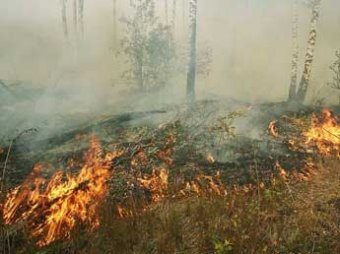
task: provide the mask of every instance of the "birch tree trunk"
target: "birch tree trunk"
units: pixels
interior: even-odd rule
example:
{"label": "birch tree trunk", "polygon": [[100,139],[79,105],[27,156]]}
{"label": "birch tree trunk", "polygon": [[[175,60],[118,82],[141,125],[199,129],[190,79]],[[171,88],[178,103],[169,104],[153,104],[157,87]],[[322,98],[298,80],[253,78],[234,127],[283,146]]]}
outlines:
{"label": "birch tree trunk", "polygon": [[298,23],[299,19],[298,12],[298,0],[294,0],[293,14],[292,29],[292,38],[293,44],[292,42],[293,49],[291,67],[291,79],[290,83],[289,96],[288,100],[291,101],[295,101],[296,97],[297,90],[297,86],[298,66],[299,51],[298,42]]}
{"label": "birch tree trunk", "polygon": [[197,48],[197,0],[190,0],[189,8],[190,22],[191,35],[190,42],[190,57],[187,76],[187,97],[188,101],[194,101],[195,99],[196,74],[197,70],[196,72]]}
{"label": "birch tree trunk", "polygon": [[304,65],[302,77],[299,86],[297,94],[297,101],[301,103],[304,101],[309,87],[312,67],[312,65],[314,58],[315,49],[317,33],[317,25],[319,20],[320,10],[321,0],[313,0],[313,6],[311,22],[311,26],[307,47],[307,52],[306,52]]}

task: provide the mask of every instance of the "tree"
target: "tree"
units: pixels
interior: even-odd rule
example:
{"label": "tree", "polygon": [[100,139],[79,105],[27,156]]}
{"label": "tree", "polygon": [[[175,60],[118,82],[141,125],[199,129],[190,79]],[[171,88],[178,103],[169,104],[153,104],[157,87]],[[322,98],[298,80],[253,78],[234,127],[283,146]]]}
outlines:
{"label": "tree", "polygon": [[300,103],[302,103],[305,99],[309,87],[312,67],[312,65],[314,58],[315,49],[317,33],[317,25],[319,20],[321,0],[311,0],[309,1],[311,8],[312,6],[312,12],[311,25],[305,58],[305,59],[302,76],[300,81],[298,90],[296,96],[296,100]]}
{"label": "tree", "polygon": [[[84,0],[73,0],[73,20],[74,30],[77,37],[78,31],[78,25],[80,25],[80,29],[82,36],[84,32],[83,12],[84,10]],[[61,6],[61,12],[63,29],[64,35],[67,40],[69,32],[68,30],[67,13],[67,0],[60,0]]]}
{"label": "tree", "polygon": [[77,36],[78,30],[78,13],[77,0],[73,0],[73,16],[74,30]]}
{"label": "tree", "polygon": [[79,0],[78,7],[79,16],[78,14],[79,20],[80,30],[83,37],[84,31],[84,13],[83,15],[84,11],[84,0]]}
{"label": "tree", "polygon": [[126,26],[126,30],[125,37],[121,40],[122,47],[127,57],[127,61],[130,67],[128,70],[123,73],[123,77],[134,81],[139,91],[149,91],[152,89],[157,89],[165,86],[169,81],[172,71],[171,67],[175,65],[170,64],[175,57],[173,40],[169,31],[170,28],[160,23],[158,18],[155,14],[155,4],[153,0],[137,0],[129,2],[134,13],[132,17],[124,18],[121,20]]}
{"label": "tree", "polygon": [[[334,63],[330,66],[330,68],[333,73],[332,81],[327,84],[333,89],[340,90],[340,51],[339,51],[334,55],[336,55],[336,59]],[[339,97],[339,105],[340,103],[340,95]]]}
{"label": "tree", "polygon": [[61,11],[62,19],[63,29],[64,35],[67,40],[68,37],[68,26],[67,22],[66,7],[66,1],[68,0],[60,0],[61,6]]}
{"label": "tree", "polygon": [[172,22],[171,26],[173,31],[173,35],[174,34],[176,26],[176,18],[177,14],[176,16],[177,4],[177,0],[173,0],[172,16]]}
{"label": "tree", "polygon": [[196,74],[197,46],[197,0],[191,0],[189,6],[189,14],[191,34],[190,43],[190,56],[188,69],[187,76],[187,99],[190,101],[194,101],[195,99]]}
{"label": "tree", "polygon": [[164,4],[165,18],[165,25],[168,26],[169,24],[169,9],[168,0],[164,0]]}
{"label": "tree", "polygon": [[116,44],[117,40],[117,0],[113,0],[113,34],[114,44]]}
{"label": "tree", "polygon": [[299,50],[298,43],[298,24],[299,20],[298,11],[298,0],[294,0],[292,30],[293,50],[291,68],[291,79],[289,92],[289,96],[288,100],[293,102],[296,98],[297,85],[298,67]]}

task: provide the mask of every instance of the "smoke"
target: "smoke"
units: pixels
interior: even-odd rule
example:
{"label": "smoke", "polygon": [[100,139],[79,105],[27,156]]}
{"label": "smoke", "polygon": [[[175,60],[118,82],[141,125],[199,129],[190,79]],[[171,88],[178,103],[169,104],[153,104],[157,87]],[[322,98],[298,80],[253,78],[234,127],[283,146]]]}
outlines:
{"label": "smoke", "polygon": [[[8,135],[15,130],[14,126],[20,129],[39,126],[43,129],[51,131],[63,127],[68,127],[74,115],[85,120],[77,123],[82,123],[91,116],[133,110],[140,110],[183,100],[185,93],[185,76],[176,78],[176,84],[158,96],[130,95],[128,82],[121,79],[120,74],[125,68],[123,59],[115,59],[114,51],[119,49],[113,47],[112,0],[94,1],[84,1],[83,10],[79,5],[78,29],[84,26],[84,35],[77,38],[72,22],[73,1],[67,1],[66,13],[68,20],[68,40],[64,35],[60,1],[37,0],[33,2],[20,0],[2,0],[0,4],[0,79],[6,80],[14,91],[20,94],[20,99],[4,95],[0,86],[0,98],[6,97],[6,105],[0,103],[1,109],[6,109],[6,113],[1,115],[0,122],[3,127],[0,137]],[[198,0],[198,51],[206,45],[213,50],[211,73],[207,78],[199,77],[197,87],[197,98],[231,98],[249,103],[287,100],[289,90],[292,47],[291,37],[292,1],[246,0]],[[338,11],[340,5],[338,0],[330,0],[323,3],[316,46],[316,54],[312,72],[311,88],[309,100],[316,96],[326,97],[330,101],[337,99],[325,85],[331,77],[329,66],[334,60],[334,52],[340,48],[340,35],[337,30],[340,19]],[[183,6],[188,8],[188,4],[177,4],[175,11],[171,5],[173,1],[169,1],[169,8],[176,16],[176,40],[181,47],[188,47],[188,16],[188,10],[183,10]],[[300,20],[299,31],[300,59],[304,57],[308,34],[311,10],[300,4],[299,9]],[[130,13],[128,1],[120,0],[117,4],[117,14],[119,18]],[[164,2],[158,4],[158,15],[164,20]],[[118,23],[118,36],[124,34],[124,28]],[[12,86],[18,80],[20,85]]]}

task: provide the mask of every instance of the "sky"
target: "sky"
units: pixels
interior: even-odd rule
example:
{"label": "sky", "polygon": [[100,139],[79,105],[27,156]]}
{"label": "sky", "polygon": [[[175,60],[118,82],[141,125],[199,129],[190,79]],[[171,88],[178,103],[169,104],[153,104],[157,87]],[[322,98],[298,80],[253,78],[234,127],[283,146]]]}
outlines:
{"label": "sky", "polygon": [[[125,86],[125,81],[121,79],[120,74],[124,68],[114,57],[112,14],[112,0],[85,0],[84,20],[85,24],[85,34],[80,47],[76,48],[72,35],[69,42],[65,41],[62,31],[60,0],[0,0],[0,78],[14,80],[28,80],[32,85],[45,86],[52,86],[56,84],[68,86],[80,86],[93,92],[93,85],[96,91],[111,89],[114,94],[120,86]],[[198,0],[198,50],[209,47],[212,51],[211,73],[207,78],[199,77],[197,87],[198,95],[225,98],[232,97],[252,102],[263,101],[281,101],[287,98],[290,76],[290,67],[292,47],[291,31],[292,17],[292,0]],[[317,96],[323,96],[332,101],[334,95],[325,84],[331,79],[329,67],[334,60],[334,52],[340,48],[340,34],[338,26],[340,22],[340,1],[336,0],[322,1],[322,5],[315,61],[313,65],[312,88],[309,94],[310,101]],[[176,37],[181,48],[188,45],[186,35],[188,22],[187,17],[188,3],[177,0]],[[300,67],[304,56],[308,33],[311,10],[300,2],[299,7],[300,23],[299,27]],[[117,0],[119,18],[129,14],[128,0]],[[159,14],[164,20],[164,0],[156,0]],[[72,1],[68,0],[68,20],[72,23],[71,9]],[[185,81],[179,85],[185,92]],[[120,38],[124,32],[120,29]]]}

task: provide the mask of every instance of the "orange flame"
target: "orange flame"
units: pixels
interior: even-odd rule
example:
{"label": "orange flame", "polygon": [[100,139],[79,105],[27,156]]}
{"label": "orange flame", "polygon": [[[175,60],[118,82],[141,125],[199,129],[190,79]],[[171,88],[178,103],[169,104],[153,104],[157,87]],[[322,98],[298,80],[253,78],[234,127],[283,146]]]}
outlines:
{"label": "orange flame", "polygon": [[227,193],[225,186],[221,183],[220,178],[220,171],[217,171],[216,175],[214,176],[210,176],[201,174],[197,176],[196,176],[194,180],[186,183],[186,185],[185,190],[180,191],[183,195],[187,195],[188,191],[190,194],[190,192],[194,193],[198,196],[214,195],[217,196],[225,196]]}
{"label": "orange flame", "polygon": [[207,156],[207,161],[212,164],[215,163],[215,159],[211,153],[210,152]]}
{"label": "orange flame", "polygon": [[37,245],[44,246],[60,239],[66,239],[70,237],[70,232],[76,225],[79,222],[94,230],[99,224],[98,207],[108,191],[106,182],[110,176],[109,168],[110,168],[112,159],[120,155],[119,153],[112,153],[103,157],[99,141],[94,136],[91,140],[91,146],[85,157],[85,162],[78,175],[75,176],[67,174],[60,170],[55,173],[49,182],[41,176],[43,169],[43,164],[36,165],[26,180],[19,186],[9,193],[4,204],[3,213],[4,220],[6,224],[13,224],[23,220],[33,236],[39,238]]}
{"label": "orange flame", "polygon": [[152,201],[154,202],[158,202],[162,200],[166,195],[166,194],[168,187],[168,172],[166,169],[162,168],[161,169],[153,170],[152,174],[150,175],[145,175],[141,178],[137,179],[143,188],[144,188],[150,191],[152,196]]}
{"label": "orange flame", "polygon": [[268,130],[271,135],[275,138],[276,138],[280,135],[279,134],[277,126],[277,122],[278,121],[275,120],[271,121],[268,127]]}
{"label": "orange flame", "polygon": [[283,168],[279,162],[280,161],[276,161],[275,164],[276,170],[278,171],[279,175],[283,180],[287,180],[287,173],[285,169]]}
{"label": "orange flame", "polygon": [[302,134],[307,138],[305,144],[309,146],[316,147],[321,155],[328,156],[333,156],[340,157],[340,126],[338,120],[329,109],[323,109],[321,118],[319,118],[313,113],[311,128],[307,131]]}

